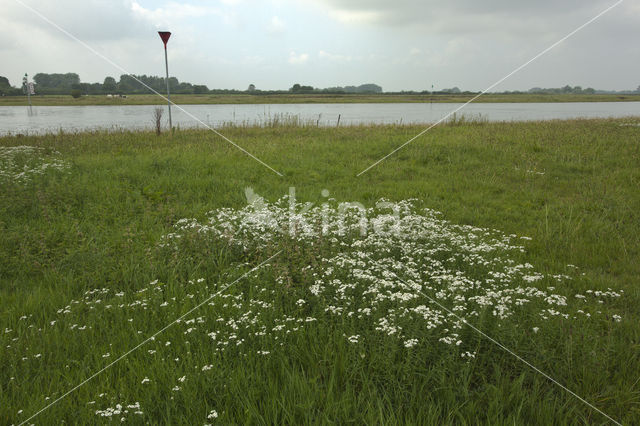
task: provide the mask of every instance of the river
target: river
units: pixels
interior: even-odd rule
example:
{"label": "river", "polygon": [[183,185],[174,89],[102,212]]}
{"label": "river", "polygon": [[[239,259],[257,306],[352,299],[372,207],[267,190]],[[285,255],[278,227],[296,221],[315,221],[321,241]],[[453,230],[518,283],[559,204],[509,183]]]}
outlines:
{"label": "river", "polygon": [[[215,105],[184,105],[172,107],[173,125],[181,128],[210,126],[217,127],[231,123],[238,125],[264,125],[276,121],[285,121],[317,124],[321,126],[336,126],[340,116],[340,125],[377,124],[421,124],[434,123],[463,104],[447,103],[392,103],[346,104],[257,104]],[[0,134],[40,134],[62,130],[68,132],[94,130],[149,129],[153,127],[153,113],[156,106],[34,106],[30,115],[26,106],[0,106]],[[587,102],[583,103],[471,103],[457,113],[458,117],[463,115],[467,118],[491,121],[523,121],[580,118],[596,118],[640,116],[640,102]],[[162,124],[167,125],[166,105]],[[202,123],[193,118],[189,114],[198,118]]]}

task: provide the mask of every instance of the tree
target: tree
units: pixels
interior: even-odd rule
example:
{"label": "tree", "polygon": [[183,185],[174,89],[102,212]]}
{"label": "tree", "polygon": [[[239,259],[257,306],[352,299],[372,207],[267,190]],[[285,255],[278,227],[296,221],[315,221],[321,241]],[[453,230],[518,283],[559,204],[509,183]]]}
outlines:
{"label": "tree", "polygon": [[194,93],[192,84],[191,83],[181,82],[183,83],[179,83],[176,89],[171,89],[173,93],[188,94],[192,94]]}
{"label": "tree", "polygon": [[297,83],[296,82],[289,90],[294,93],[302,93],[300,94],[306,93],[310,93],[314,91],[314,88],[311,86],[304,86]]}
{"label": "tree", "polygon": [[193,93],[196,94],[205,94],[209,92],[209,90],[207,86],[205,85],[193,85]]}
{"label": "tree", "polygon": [[117,83],[114,77],[107,76],[104,80],[102,87],[103,92],[107,94],[111,94],[116,92],[117,88]]}
{"label": "tree", "polygon": [[103,85],[100,83],[90,83],[92,84],[87,83],[87,93],[92,95],[96,95],[103,94]]}
{"label": "tree", "polygon": [[69,93],[73,85],[81,84],[79,75],[75,73],[57,74],[38,73],[34,75],[33,79],[37,86],[40,94],[64,94]]}
{"label": "tree", "polygon": [[358,86],[356,90],[356,93],[382,93],[382,89],[383,88],[378,85],[374,84],[363,84],[359,86]]}
{"label": "tree", "polygon": [[88,83],[79,83],[77,84],[73,84],[72,87],[72,91],[75,90],[79,90],[81,94],[89,95],[90,84]]}
{"label": "tree", "polygon": [[[175,91],[179,86],[180,85],[179,80],[175,77],[169,77],[169,83],[170,89],[171,91]],[[164,79],[162,79],[163,81],[164,83]]]}
{"label": "tree", "polygon": [[453,94],[460,94],[461,92],[461,91],[458,87],[454,87],[452,88],[444,89],[441,91],[442,93]]}
{"label": "tree", "polygon": [[16,89],[12,87],[11,86],[8,79],[6,77],[0,76],[0,96],[10,95],[12,94],[16,94]]}
{"label": "tree", "polygon": [[117,92],[122,93],[135,93],[140,85],[134,78],[126,74],[120,75],[120,79],[117,85]]}
{"label": "tree", "polygon": [[255,91],[256,90],[256,86],[254,84],[250,84],[248,87],[248,91],[251,92]]}

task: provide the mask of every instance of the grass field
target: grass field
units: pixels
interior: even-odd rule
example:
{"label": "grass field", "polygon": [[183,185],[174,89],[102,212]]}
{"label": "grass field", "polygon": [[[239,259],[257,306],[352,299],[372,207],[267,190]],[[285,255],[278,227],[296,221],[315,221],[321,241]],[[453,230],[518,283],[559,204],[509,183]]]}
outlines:
{"label": "grass field", "polygon": [[[302,103],[456,103],[468,102],[474,95],[401,95],[391,94],[369,95],[347,94],[343,95],[327,94],[309,94],[251,95],[247,94],[237,95],[179,95],[171,95],[171,100],[177,104],[279,104]],[[508,103],[529,102],[597,102],[640,101],[640,95],[574,94],[486,94],[477,98],[474,102],[504,102]],[[85,96],[75,99],[69,95],[64,96],[58,95],[32,96],[32,104],[36,106],[108,105],[162,105],[167,102],[153,93],[148,95],[129,95],[125,98],[109,98],[104,95],[95,95]],[[0,106],[17,106],[26,105],[28,100],[23,96],[0,97]]]}
{"label": "grass field", "polygon": [[[463,318],[622,424],[640,423],[640,118],[621,120],[585,120],[520,123],[450,123],[436,128],[358,178],[356,174],[423,129],[409,126],[226,128],[222,132],[284,175],[280,177],[208,131],[189,130],[156,136],[152,133],[90,133],[0,138],[0,424],[19,424],[62,396],[55,404],[28,422],[38,424],[148,423],[225,424],[385,423],[390,424],[608,424],[609,420],[463,323]],[[153,335],[155,337],[65,397],[70,390]],[[358,202],[368,210],[344,209],[339,202]],[[314,203],[310,208],[290,204],[293,186],[297,203]]]}

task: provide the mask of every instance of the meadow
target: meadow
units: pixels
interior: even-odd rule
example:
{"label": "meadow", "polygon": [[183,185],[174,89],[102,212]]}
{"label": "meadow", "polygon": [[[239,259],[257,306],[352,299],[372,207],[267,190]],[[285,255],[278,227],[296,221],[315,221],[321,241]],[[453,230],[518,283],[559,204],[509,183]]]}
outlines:
{"label": "meadow", "polygon": [[[640,423],[640,118],[506,123],[451,121],[435,128],[361,176],[357,174],[423,129],[415,126],[363,126],[328,128],[283,123],[269,127],[225,127],[219,131],[284,175],[280,177],[208,130],[177,130],[159,135],[149,132],[102,132],[0,137],[0,424],[100,424],[104,423],[265,424],[610,424],[612,419],[623,424]],[[596,407],[592,408],[476,331],[482,331]]]}
{"label": "meadow", "polygon": [[[302,94],[172,94],[171,99],[174,103],[183,105],[206,104],[247,104],[340,103],[463,103],[472,99],[476,95],[453,94]],[[611,94],[497,94],[489,93],[479,97],[473,102],[506,103],[537,102],[545,103],[566,102],[619,102],[640,101],[640,95],[634,94],[623,95]],[[154,94],[128,95],[124,98],[114,97],[109,98],[105,95],[91,95],[74,98],[69,95],[39,95],[30,97],[34,106],[71,106],[94,105],[165,105],[166,101]],[[22,106],[27,104],[26,96],[2,96],[0,100],[0,106]]]}

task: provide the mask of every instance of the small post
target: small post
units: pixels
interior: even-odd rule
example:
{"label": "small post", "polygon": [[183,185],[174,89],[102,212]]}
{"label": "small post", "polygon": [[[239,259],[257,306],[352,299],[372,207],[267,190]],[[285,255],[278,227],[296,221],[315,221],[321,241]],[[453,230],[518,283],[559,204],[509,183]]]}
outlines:
{"label": "small post", "polygon": [[170,98],[170,94],[169,77],[168,68],[167,45],[168,41],[171,35],[171,32],[165,31],[159,31],[158,33],[162,40],[164,44],[165,61],[166,71],[166,77],[167,93],[168,105],[169,121],[169,125],[170,131],[172,128],[171,104]]}
{"label": "small post", "polygon": [[29,111],[29,115],[32,115],[32,105],[30,97],[31,93],[33,89],[33,85],[30,84],[28,80],[28,76],[26,72],[23,78],[23,87],[25,92],[26,92],[28,100]]}
{"label": "small post", "polygon": [[336,127],[339,127],[340,122],[341,114],[338,115],[337,123]]}

